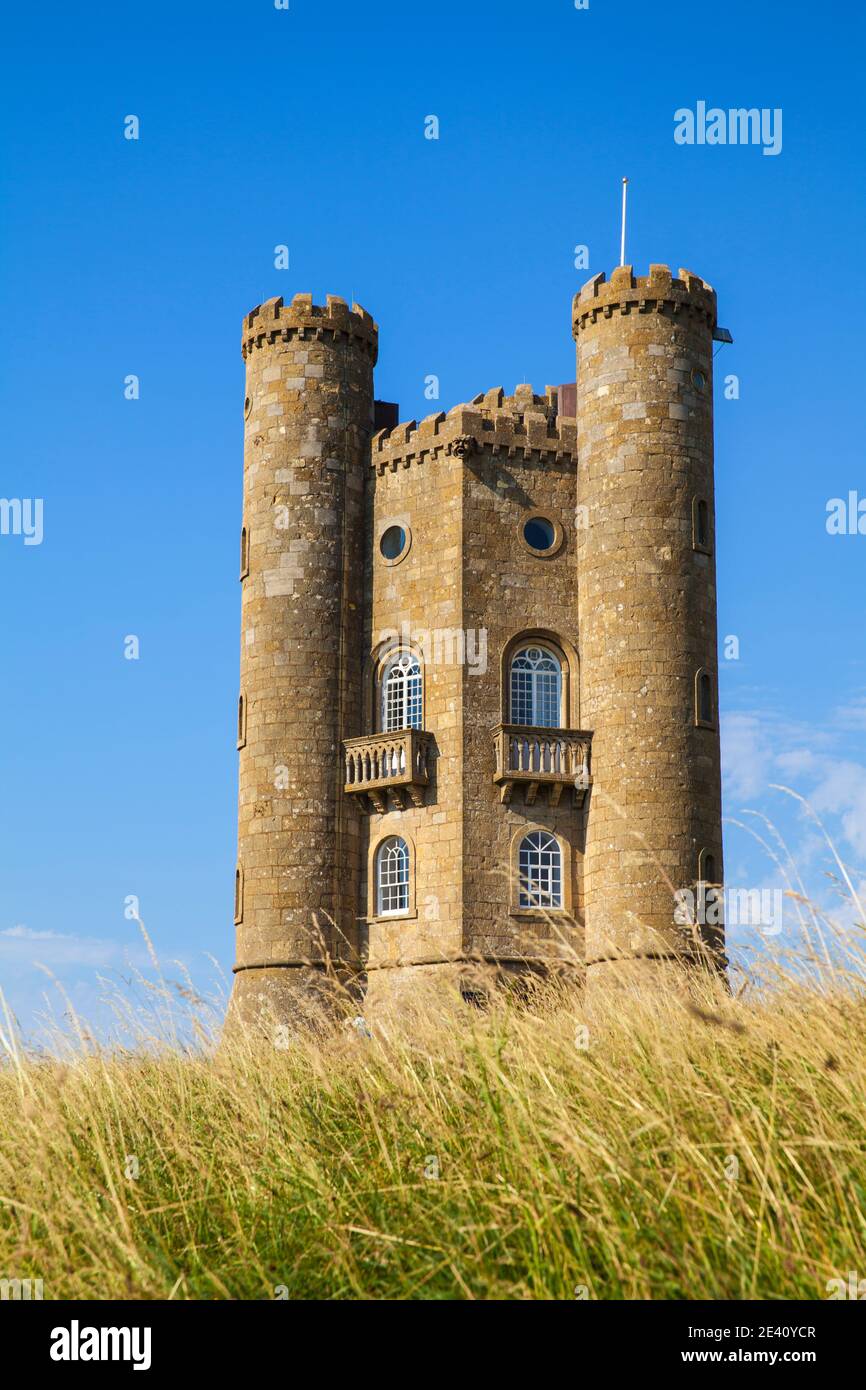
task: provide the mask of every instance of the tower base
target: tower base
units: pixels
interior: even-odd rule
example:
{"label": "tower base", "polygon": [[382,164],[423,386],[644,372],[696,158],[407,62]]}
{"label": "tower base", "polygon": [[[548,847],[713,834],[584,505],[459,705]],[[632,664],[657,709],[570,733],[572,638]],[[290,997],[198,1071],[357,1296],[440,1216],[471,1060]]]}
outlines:
{"label": "tower base", "polygon": [[560,961],[519,961],[465,958],[457,961],[374,968],[367,974],[364,1012],[368,1020],[382,1019],[391,1014],[405,1016],[410,1011],[428,1015],[434,1010],[441,1011],[470,1006],[483,1008],[506,996],[522,1004],[531,1003],[534,993],[553,983],[563,981],[578,988],[582,983],[582,974]]}
{"label": "tower base", "polygon": [[233,988],[225,1023],[224,1037],[251,1036],[269,1041],[277,1048],[286,1047],[294,1036],[327,1031],[343,1018],[359,1010],[352,976],[342,978],[323,966],[299,965],[236,970]]}
{"label": "tower base", "polygon": [[711,990],[727,987],[724,963],[707,951],[706,956],[692,958],[655,956],[629,957],[597,961],[586,968],[585,1004],[587,1012],[598,1016],[608,1010],[620,1012],[626,1003],[624,996],[640,1005],[667,1007],[673,1000],[682,1004],[697,1003]]}

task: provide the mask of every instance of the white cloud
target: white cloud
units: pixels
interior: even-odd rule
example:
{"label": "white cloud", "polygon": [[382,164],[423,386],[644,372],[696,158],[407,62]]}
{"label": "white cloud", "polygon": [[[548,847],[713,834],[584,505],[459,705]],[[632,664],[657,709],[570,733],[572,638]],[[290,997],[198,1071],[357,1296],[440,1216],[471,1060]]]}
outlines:
{"label": "white cloud", "polygon": [[771,760],[769,739],[765,726],[767,716],[746,712],[734,712],[723,717],[721,723],[721,742],[723,774],[726,792],[738,799],[750,799],[763,793],[771,780]]}
{"label": "white cloud", "polygon": [[839,819],[844,838],[857,854],[866,862],[866,767],[850,761],[834,761],[826,765],[821,776],[809,796],[810,802],[819,815],[833,815]]}
{"label": "white cloud", "polygon": [[35,930],[21,924],[16,925],[0,930],[0,962],[5,966],[30,967],[38,963],[53,968],[68,966],[86,966],[104,968],[134,963],[145,965],[148,957],[138,942],[124,942],[103,938],[63,934],[48,930]]}
{"label": "white cloud", "polygon": [[820,768],[822,763],[817,754],[810,748],[799,748],[777,753],[774,760],[776,769],[786,776],[794,778],[814,775]]}
{"label": "white cloud", "polygon": [[823,752],[828,741],[823,737],[818,737],[811,725],[783,719],[770,709],[762,711],[733,711],[722,716],[721,723],[722,770],[726,794],[740,800],[752,799],[766,792],[782,772],[805,774],[816,764],[819,749]]}
{"label": "white cloud", "polygon": [[859,693],[848,703],[837,707],[833,716],[834,722],[844,729],[851,730],[866,731],[866,693]]}
{"label": "white cloud", "polygon": [[25,926],[20,924],[0,931],[0,936],[11,938],[34,940],[42,940],[51,939],[56,940],[73,939],[51,931],[36,931]]}
{"label": "white cloud", "polygon": [[[783,834],[798,872],[833,870],[832,853],[808,809],[771,789],[779,783],[800,794],[820,818],[841,859],[849,866],[853,861],[859,870],[866,862],[866,764],[856,761],[857,741],[842,732],[842,710],[848,718],[862,706],[859,694],[853,702],[839,707],[830,726],[787,720],[770,710],[735,710],[722,719],[722,759],[726,817],[745,823],[772,843],[773,834],[760,824],[760,814],[753,819],[744,813],[746,809],[762,813]],[[820,892],[815,884],[815,898],[823,897],[827,881],[822,878]]]}

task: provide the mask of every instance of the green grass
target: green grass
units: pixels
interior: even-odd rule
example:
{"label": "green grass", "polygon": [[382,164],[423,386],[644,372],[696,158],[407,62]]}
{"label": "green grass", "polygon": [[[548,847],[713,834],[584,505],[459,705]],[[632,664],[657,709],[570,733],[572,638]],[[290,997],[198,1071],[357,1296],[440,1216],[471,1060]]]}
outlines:
{"label": "green grass", "polygon": [[579,1047],[580,998],[550,991],[522,1008],[504,999],[489,1011],[441,1008],[362,1036],[347,1023],[324,1039],[299,1041],[286,1051],[237,1040],[221,1049],[102,1052],[89,1043],[62,1060],[26,1058],[3,1027],[9,1061],[0,1071],[0,1277],[42,1278],[45,1298],[273,1298],[281,1285],[291,1298],[434,1298],[573,1299],[580,1288],[603,1299],[827,1298],[827,1280],[866,1270],[866,1000],[836,971],[832,979],[780,980],[739,1000],[708,987],[697,1010],[672,997],[648,1007],[631,997],[589,1025],[589,1047]]}

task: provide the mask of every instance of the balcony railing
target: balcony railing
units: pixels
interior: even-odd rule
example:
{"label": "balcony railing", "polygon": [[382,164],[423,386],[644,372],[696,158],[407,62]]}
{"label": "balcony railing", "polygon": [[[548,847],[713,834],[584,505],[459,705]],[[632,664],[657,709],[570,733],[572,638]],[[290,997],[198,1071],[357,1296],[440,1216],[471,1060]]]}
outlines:
{"label": "balcony railing", "polygon": [[424,788],[428,785],[428,758],[430,734],[414,728],[400,731],[353,738],[343,741],[345,764],[345,792],[366,795],[379,812],[387,811],[389,794],[402,808],[406,805],[406,796],[415,806],[423,803]]}
{"label": "balcony railing", "polygon": [[590,759],[591,733],[566,729],[500,724],[493,731],[495,759],[494,781],[499,785],[501,801],[510,801],[515,786],[523,785],[525,804],[534,804],[540,787],[547,787],[550,805],[558,805],[563,789],[571,788],[576,802],[582,802],[591,784]]}

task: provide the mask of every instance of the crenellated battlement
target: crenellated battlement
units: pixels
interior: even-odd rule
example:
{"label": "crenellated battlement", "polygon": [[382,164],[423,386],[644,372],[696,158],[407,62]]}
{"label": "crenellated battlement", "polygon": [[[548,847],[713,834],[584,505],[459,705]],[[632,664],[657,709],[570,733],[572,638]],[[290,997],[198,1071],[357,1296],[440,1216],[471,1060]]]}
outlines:
{"label": "crenellated battlement", "polygon": [[355,341],[370,354],[375,364],[378,351],[378,326],[369,313],[355,302],[350,309],[346,301],[339,296],[327,295],[325,306],[314,304],[311,294],[295,294],[289,306],[285,304],[282,297],[272,298],[257,306],[244,317],[242,333],[242,354],[245,359],[251,351],[281,339],[333,336]]}
{"label": "crenellated battlement", "polygon": [[558,387],[547,386],[543,396],[535,394],[530,384],[516,386],[513,396],[506,396],[502,387],[494,388],[452,408],[449,412],[437,412],[417,421],[402,422],[391,430],[381,430],[371,440],[371,465],[379,473],[428,461],[441,454],[465,457],[481,451],[527,456],[534,455],[552,461],[564,457],[573,457],[576,451],[576,421],[561,416],[558,411]]}
{"label": "crenellated battlement", "polygon": [[602,272],[587,282],[574,298],[572,309],[573,334],[575,338],[601,315],[608,318],[617,311],[626,314],[632,312],[645,313],[658,312],[689,313],[701,316],[714,328],[717,320],[716,294],[712,286],[690,271],[681,268],[676,278],[666,264],[651,264],[647,276],[634,276],[633,266],[620,266],[612,272],[609,281]]}

